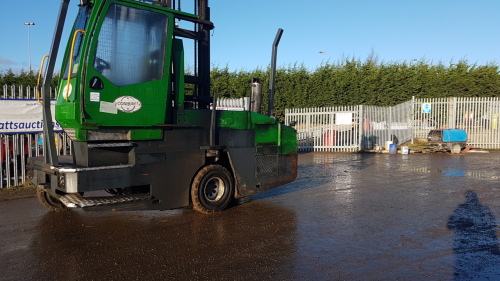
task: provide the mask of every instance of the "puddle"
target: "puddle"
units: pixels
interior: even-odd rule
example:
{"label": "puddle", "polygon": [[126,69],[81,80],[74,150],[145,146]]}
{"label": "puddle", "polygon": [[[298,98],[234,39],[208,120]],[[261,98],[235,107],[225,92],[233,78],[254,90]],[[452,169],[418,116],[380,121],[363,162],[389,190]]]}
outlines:
{"label": "puddle", "polygon": [[461,177],[467,176],[467,175],[466,171],[458,170],[439,170],[439,172],[446,176]]}

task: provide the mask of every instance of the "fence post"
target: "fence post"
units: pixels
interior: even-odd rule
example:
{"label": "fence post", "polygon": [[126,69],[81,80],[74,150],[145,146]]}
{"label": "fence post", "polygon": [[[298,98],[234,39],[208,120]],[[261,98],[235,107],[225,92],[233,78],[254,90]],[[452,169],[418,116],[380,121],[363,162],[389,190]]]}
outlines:
{"label": "fence post", "polygon": [[449,108],[448,109],[449,115],[448,124],[448,128],[451,129],[456,128],[456,124],[457,108],[457,101],[456,97],[453,97],[448,99]]}
{"label": "fence post", "polygon": [[411,144],[414,144],[414,141],[416,133],[417,128],[415,120],[415,96],[412,96],[411,105],[411,110],[410,117],[411,119],[409,123],[412,127],[412,135]]}
{"label": "fence post", "polygon": [[393,125],[392,127],[392,111],[393,107],[391,107],[393,106],[389,107],[389,120],[388,124],[389,128],[388,127],[389,131],[388,129],[389,134],[388,139],[392,141],[393,141],[392,135],[393,137],[392,129]]}
{"label": "fence post", "polygon": [[19,86],[18,96],[16,98],[15,96],[12,98],[17,99],[22,99],[24,95],[24,90],[23,86]]}
{"label": "fence post", "polygon": [[7,187],[10,187],[11,183],[11,170],[10,159],[11,155],[10,150],[10,139],[9,135],[5,135],[4,141],[5,153],[5,174]]}
{"label": "fence post", "polygon": [[4,140],[0,138],[0,188],[1,190],[4,186],[3,187],[4,171],[4,164],[3,159],[6,159],[4,153],[2,149],[4,146]]}
{"label": "fence post", "polygon": [[12,153],[12,157],[13,177],[13,182],[14,186],[18,186],[19,184],[19,177],[18,179],[19,171],[18,167],[20,158],[18,157],[20,152],[19,149],[19,136],[20,135],[16,134],[12,136],[12,146],[13,144]]}
{"label": "fence post", "polygon": [[363,105],[359,105],[358,108],[358,151],[364,149],[364,147],[362,147],[364,135],[364,130],[363,126],[364,122],[364,116]]}
{"label": "fence post", "polygon": [[[11,95],[13,99],[15,97],[16,89],[14,85],[12,85],[11,88]],[[6,98],[9,98],[8,94]]]}
{"label": "fence post", "polygon": [[26,97],[24,98],[28,99],[31,99],[31,91],[32,93],[31,88],[31,86],[27,86],[26,89],[27,90]]}
{"label": "fence post", "polygon": [[20,144],[20,149],[19,153],[21,157],[20,158],[21,164],[20,162],[21,172],[21,182],[24,182],[26,179],[26,164],[27,156],[26,152],[29,151],[29,142],[27,141],[27,137],[23,134],[20,135],[20,140],[18,144]]}

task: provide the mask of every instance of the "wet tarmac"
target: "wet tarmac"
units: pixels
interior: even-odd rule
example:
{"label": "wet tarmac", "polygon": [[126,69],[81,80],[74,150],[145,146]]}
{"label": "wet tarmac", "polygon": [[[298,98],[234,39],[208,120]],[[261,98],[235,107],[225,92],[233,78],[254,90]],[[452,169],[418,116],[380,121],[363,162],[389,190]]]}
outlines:
{"label": "wet tarmac", "polygon": [[0,202],[0,280],[500,280],[500,255],[498,238],[500,231],[500,151],[486,154],[452,155],[444,154],[414,155],[308,153],[299,156],[299,176],[295,182],[252,197],[240,205],[213,215],[203,215],[187,209],[169,211],[125,212],[88,212],[77,210],[61,213],[48,213],[34,197]]}

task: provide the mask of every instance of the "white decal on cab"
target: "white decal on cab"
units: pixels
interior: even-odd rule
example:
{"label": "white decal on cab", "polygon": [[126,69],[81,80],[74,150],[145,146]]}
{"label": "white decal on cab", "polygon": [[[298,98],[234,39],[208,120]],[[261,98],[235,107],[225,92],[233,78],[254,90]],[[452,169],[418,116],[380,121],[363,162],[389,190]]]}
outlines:
{"label": "white decal on cab", "polygon": [[142,104],[139,100],[134,97],[130,96],[122,96],[115,99],[114,103],[117,109],[123,112],[128,113],[132,113],[137,111],[141,109],[142,105]]}

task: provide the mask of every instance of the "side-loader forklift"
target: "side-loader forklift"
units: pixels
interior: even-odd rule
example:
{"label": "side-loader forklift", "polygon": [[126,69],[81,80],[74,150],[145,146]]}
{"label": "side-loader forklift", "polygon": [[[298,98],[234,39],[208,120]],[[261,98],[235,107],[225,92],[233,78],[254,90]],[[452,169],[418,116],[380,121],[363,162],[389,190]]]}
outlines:
{"label": "side-loader forklift", "polygon": [[[129,210],[163,210],[191,206],[197,211],[207,213],[223,210],[231,201],[294,181],[297,173],[297,145],[295,129],[277,122],[275,118],[248,111],[216,111],[216,95],[210,93],[210,31],[215,27],[211,21],[208,0],[194,0],[194,14],[180,11],[181,0],[163,0],[159,2],[147,0],[80,0],[78,13],[64,54],[54,116],[71,140],[72,157],[57,156],[51,122],[44,121],[44,156],[28,159],[33,183],[37,185],[37,197],[44,206],[54,212],[74,208]],[[44,120],[51,120],[49,89],[68,7],[69,0],[62,0],[51,49],[40,93],[43,104]],[[187,75],[184,66],[184,40],[193,40],[195,55],[195,75]],[[108,196],[91,196],[94,191],[108,191]],[[193,29],[182,28],[179,22],[193,24]],[[275,70],[275,47],[271,77]],[[185,84],[192,85],[188,96]],[[274,86],[270,87],[270,94],[274,93]],[[270,96],[270,109],[274,99]],[[277,34],[275,45],[280,41]]]}

